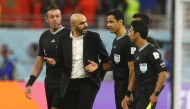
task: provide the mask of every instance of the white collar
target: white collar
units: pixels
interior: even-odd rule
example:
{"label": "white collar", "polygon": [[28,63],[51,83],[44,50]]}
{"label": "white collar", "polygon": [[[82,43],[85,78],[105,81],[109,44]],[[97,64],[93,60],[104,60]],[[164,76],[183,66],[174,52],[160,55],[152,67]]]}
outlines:
{"label": "white collar", "polygon": [[63,29],[66,28],[61,25],[54,33],[50,28],[50,32],[55,35],[57,33]]}
{"label": "white collar", "polygon": [[70,37],[73,39],[80,39],[84,37],[84,35],[82,35],[79,37],[74,37],[72,33],[72,30],[70,33]]}

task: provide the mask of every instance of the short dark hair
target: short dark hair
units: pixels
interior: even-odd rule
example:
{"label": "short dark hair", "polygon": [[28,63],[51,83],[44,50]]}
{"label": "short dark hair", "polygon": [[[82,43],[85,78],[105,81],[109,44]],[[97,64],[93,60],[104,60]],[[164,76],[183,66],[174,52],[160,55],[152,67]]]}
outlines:
{"label": "short dark hair", "polygon": [[132,20],[131,26],[132,26],[134,31],[137,32],[139,32],[142,38],[145,39],[147,38],[148,32],[148,28],[147,24],[143,21],[139,21],[135,20],[133,22]]}
{"label": "short dark hair", "polygon": [[145,14],[139,13],[137,13],[133,15],[133,18],[141,18],[141,20],[145,22],[145,24],[146,22],[148,26],[149,24],[149,20],[150,20],[148,16]]}
{"label": "short dark hair", "polygon": [[49,6],[45,9],[45,13],[46,15],[48,11],[51,10],[56,10],[57,9],[61,11],[61,8],[57,5],[53,4]]}
{"label": "short dark hair", "polygon": [[123,22],[123,26],[124,24],[124,15],[120,10],[116,9],[114,10],[112,10],[107,13],[107,16],[112,15],[113,15],[116,20],[119,21],[117,20],[122,20]]}

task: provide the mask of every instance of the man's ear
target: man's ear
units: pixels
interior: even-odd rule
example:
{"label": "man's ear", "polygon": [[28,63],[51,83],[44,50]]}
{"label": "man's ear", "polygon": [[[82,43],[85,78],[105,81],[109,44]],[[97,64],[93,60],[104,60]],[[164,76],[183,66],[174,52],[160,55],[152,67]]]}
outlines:
{"label": "man's ear", "polygon": [[140,35],[140,33],[138,32],[136,32],[138,38]]}
{"label": "man's ear", "polygon": [[45,14],[45,20],[47,23],[48,19],[47,16]]}
{"label": "man's ear", "polygon": [[118,22],[122,24],[123,24],[123,20],[120,19]]}

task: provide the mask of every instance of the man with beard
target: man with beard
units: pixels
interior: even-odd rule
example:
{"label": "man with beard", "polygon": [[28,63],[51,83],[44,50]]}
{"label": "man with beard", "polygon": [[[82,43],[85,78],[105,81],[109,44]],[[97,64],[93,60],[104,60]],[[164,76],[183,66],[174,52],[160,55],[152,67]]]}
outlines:
{"label": "man with beard", "polygon": [[107,63],[109,57],[107,52],[102,42],[98,33],[90,31],[87,30],[88,26],[86,17],[82,14],[76,13],[70,17],[71,30],[67,37],[63,37],[62,42],[62,55],[63,71],[61,83],[61,96],[63,97],[64,103],[63,101],[64,109],[92,109],[93,104],[97,93],[100,87],[101,77],[100,71],[103,67],[102,64],[99,64],[99,58],[101,61],[101,63]]}
{"label": "man with beard", "polygon": [[121,104],[122,100],[125,96],[126,90],[127,92],[128,83],[134,73],[134,66],[133,59],[133,55],[136,49],[132,44],[129,39],[129,36],[127,35],[127,31],[124,24],[124,16],[122,12],[118,10],[112,10],[107,13],[107,27],[110,32],[115,34],[116,36],[116,37],[113,42],[112,47],[110,58],[111,63],[112,67],[114,80],[115,84],[114,83],[115,95],[116,109],[122,109]]}

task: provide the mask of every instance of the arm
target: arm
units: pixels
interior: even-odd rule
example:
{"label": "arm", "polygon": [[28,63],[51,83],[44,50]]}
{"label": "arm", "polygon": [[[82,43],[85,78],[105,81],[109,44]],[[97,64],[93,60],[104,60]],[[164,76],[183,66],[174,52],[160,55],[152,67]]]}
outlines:
{"label": "arm", "polygon": [[35,75],[33,76],[38,77],[41,72],[41,69],[42,71],[44,60],[43,62],[43,57],[39,56],[36,57],[38,58],[36,58],[34,66],[32,70],[32,75]]}
{"label": "arm", "polygon": [[161,58],[161,54],[156,50],[154,50],[150,56],[149,58],[152,66],[157,70],[157,73],[154,73],[158,75],[157,83],[155,88],[154,91],[150,97],[150,102],[153,104],[157,102],[159,94],[163,86],[166,79],[166,66],[164,62]]}
{"label": "arm", "polygon": [[31,99],[32,86],[36,79],[39,75],[40,74],[43,67],[43,57],[39,56],[37,56],[34,66],[32,70],[32,75],[31,75],[29,80],[28,81],[26,85],[25,96],[30,99]]}
{"label": "arm", "polygon": [[132,76],[133,74],[134,76],[134,61],[130,61],[128,62],[129,74],[129,78],[128,83],[130,83]]}
{"label": "arm", "polygon": [[150,97],[150,102],[153,104],[157,102],[158,98],[159,95],[161,91],[163,86],[164,86],[164,83],[166,79],[166,71],[163,71],[159,73],[157,84],[155,89],[154,90],[154,91]]}
{"label": "arm", "polygon": [[122,108],[127,108],[128,106],[129,105],[130,105],[133,100],[133,97],[131,95],[133,91],[134,93],[135,83],[135,75],[134,72],[131,76],[131,80],[130,80],[126,94],[124,98],[125,99],[123,99],[121,104]]}
{"label": "arm", "polygon": [[168,72],[165,71],[163,71],[159,73],[158,79],[156,87],[154,91],[156,92],[156,91],[160,92],[162,87],[163,87],[164,83],[166,79],[166,73]]}

